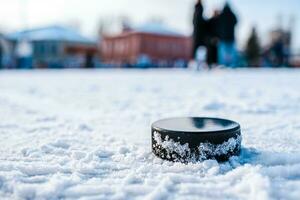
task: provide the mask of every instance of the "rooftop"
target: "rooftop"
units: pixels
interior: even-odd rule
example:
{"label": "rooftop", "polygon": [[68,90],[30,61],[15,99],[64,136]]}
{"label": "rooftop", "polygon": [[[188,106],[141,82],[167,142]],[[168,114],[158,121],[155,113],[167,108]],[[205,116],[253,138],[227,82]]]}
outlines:
{"label": "rooftop", "polygon": [[180,32],[175,30],[168,26],[162,23],[153,22],[149,22],[135,27],[132,29],[137,32],[149,33],[165,35],[178,36],[184,36]]}
{"label": "rooftop", "polygon": [[7,39],[17,41],[25,38],[31,41],[62,41],[68,42],[89,43],[93,43],[94,41],[81,35],[81,34],[74,30],[70,28],[68,28],[61,26],[55,25],[53,26],[49,26],[41,28],[30,29],[16,32],[6,35]]}

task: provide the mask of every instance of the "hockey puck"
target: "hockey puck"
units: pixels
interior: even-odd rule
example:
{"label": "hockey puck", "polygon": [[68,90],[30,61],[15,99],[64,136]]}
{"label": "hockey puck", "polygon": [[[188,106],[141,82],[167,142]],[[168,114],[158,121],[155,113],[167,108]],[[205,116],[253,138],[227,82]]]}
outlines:
{"label": "hockey puck", "polygon": [[173,118],[160,120],[152,124],[152,150],[155,155],[165,160],[184,163],[201,161],[209,159],[215,159],[218,161],[227,161],[230,157],[240,155],[241,143],[242,139],[240,125],[236,122],[227,119],[211,118],[187,117],[189,118]]}

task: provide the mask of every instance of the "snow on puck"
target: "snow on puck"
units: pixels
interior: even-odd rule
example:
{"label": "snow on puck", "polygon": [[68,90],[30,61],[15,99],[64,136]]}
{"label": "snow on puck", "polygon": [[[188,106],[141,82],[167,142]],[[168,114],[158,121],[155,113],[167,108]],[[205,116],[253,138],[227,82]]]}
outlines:
{"label": "snow on puck", "polygon": [[187,163],[188,162],[195,162],[210,159],[215,159],[219,161],[227,161],[232,156],[236,156],[240,154],[242,137],[241,134],[240,125],[233,121],[225,119],[211,118],[187,117],[189,118],[175,118],[165,119],[152,123],[152,150],[155,155],[165,160]]}

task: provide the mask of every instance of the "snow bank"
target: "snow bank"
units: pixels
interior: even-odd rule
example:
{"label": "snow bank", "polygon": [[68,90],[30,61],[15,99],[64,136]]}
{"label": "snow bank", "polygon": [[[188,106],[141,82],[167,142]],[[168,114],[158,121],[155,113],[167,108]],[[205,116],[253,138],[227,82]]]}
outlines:
{"label": "snow bank", "polygon": [[[299,199],[300,193],[300,92],[300,70],[257,70],[217,71],[202,73],[179,71],[111,71],[32,71],[24,72],[4,71],[0,73],[0,199],[168,199]],[[157,119],[176,116],[205,116],[229,118],[241,122],[243,135],[242,150],[240,157],[232,157],[228,162],[222,163],[210,160],[188,164],[166,162],[151,154],[151,142],[150,124]]]}

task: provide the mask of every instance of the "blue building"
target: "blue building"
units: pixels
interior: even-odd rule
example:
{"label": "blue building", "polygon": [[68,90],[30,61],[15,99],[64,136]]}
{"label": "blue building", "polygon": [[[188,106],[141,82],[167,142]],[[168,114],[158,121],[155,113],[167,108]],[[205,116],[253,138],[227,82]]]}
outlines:
{"label": "blue building", "polygon": [[[78,33],[72,29],[60,26],[48,26],[48,27],[26,30],[18,32],[13,33],[6,35],[7,40],[11,42],[13,49],[15,59],[18,60],[19,44],[25,41],[31,44],[32,52],[32,68],[70,68],[93,67],[98,53],[97,46],[97,42],[87,38]],[[19,68],[18,64],[16,64],[16,68]]]}

